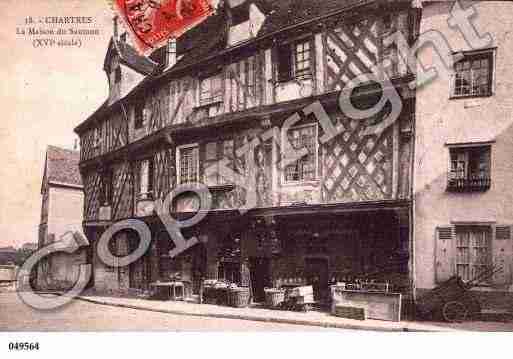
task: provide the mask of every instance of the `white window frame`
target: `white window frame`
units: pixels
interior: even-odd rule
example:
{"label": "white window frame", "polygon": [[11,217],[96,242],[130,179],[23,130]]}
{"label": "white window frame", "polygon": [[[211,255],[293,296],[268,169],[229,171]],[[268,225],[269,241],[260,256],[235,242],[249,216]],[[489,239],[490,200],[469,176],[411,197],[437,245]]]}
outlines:
{"label": "white window frame", "polygon": [[[315,45],[309,37],[308,38],[296,40],[296,41],[292,43],[293,48],[292,51],[292,64],[293,78],[298,79],[309,78],[313,76],[313,71],[312,50]],[[305,46],[305,44],[308,44],[308,50],[302,52],[303,58],[300,62],[298,59],[299,54],[298,50],[300,45]],[[307,71],[304,69],[302,69],[303,73],[300,74],[298,73],[299,69],[297,68],[298,62],[304,63],[308,63]],[[307,59],[304,58],[305,54],[307,54]]]}
{"label": "white window frame", "polygon": [[[496,70],[496,48],[488,48],[475,51],[462,51],[463,57],[459,62],[471,61],[473,57],[483,55],[489,55],[490,57],[491,65],[490,63],[489,84],[490,88],[488,94],[480,94],[478,95],[470,93],[471,94],[456,94],[456,80],[457,72],[455,67],[458,62],[455,63],[452,72],[450,82],[450,98],[453,99],[476,98],[484,98],[488,97],[493,96],[495,92]],[[472,86],[472,83],[469,84]]]}
{"label": "white window frame", "polygon": [[198,149],[198,153],[196,166],[197,176],[196,182],[199,182],[201,180],[200,171],[200,163],[199,152],[200,146],[199,148],[199,143],[191,143],[193,144],[189,144],[178,146],[176,148],[176,159],[177,179],[177,183],[178,185],[190,183],[194,183],[192,182],[182,183],[181,180],[181,171],[182,173],[181,164],[181,156],[180,154],[182,149],[196,148]]}
{"label": "white window frame", "polygon": [[[281,161],[284,165],[280,167],[281,175],[281,182],[283,186],[287,186],[304,185],[308,184],[317,183],[319,179],[319,128],[318,123],[309,123],[305,124],[292,126],[286,129],[282,127],[281,134],[281,138],[280,155]],[[283,153],[285,141],[288,141],[290,145],[291,145],[289,140],[287,136],[288,132],[297,129],[304,128],[306,127],[314,127],[315,155],[315,160],[314,179],[310,180],[306,180],[290,181],[286,179],[286,169],[289,165],[285,165],[284,161],[286,160]]]}

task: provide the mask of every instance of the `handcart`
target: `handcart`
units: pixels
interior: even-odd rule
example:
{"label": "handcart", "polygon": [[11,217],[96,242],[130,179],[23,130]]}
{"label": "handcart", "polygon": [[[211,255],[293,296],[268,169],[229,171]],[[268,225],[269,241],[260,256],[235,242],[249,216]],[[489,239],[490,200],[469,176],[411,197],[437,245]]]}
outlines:
{"label": "handcart", "polygon": [[481,310],[481,303],[471,294],[470,289],[476,286],[480,283],[490,278],[497,273],[502,271],[502,267],[493,267],[484,271],[472,280],[465,282],[458,276],[454,276],[417,300],[417,311],[424,319],[437,319],[441,318],[448,322],[461,322],[473,316],[480,314]]}

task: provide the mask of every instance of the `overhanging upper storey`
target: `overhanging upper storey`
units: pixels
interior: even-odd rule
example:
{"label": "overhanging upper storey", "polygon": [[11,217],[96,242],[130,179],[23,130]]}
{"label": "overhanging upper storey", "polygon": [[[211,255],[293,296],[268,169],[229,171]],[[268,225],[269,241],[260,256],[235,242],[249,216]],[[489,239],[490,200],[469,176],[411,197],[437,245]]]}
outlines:
{"label": "overhanging upper storey", "polygon": [[[251,110],[263,106],[271,106],[292,101],[316,97],[339,91],[350,85],[352,80],[371,73],[377,78],[394,80],[411,77],[412,73],[397,51],[397,47],[385,40],[392,35],[399,34],[410,45],[415,39],[418,10],[411,7],[411,1],[372,1],[366,0],[324,1],[322,6],[311,0],[270,2],[271,1],[228,1],[203,23],[179,38],[174,49],[177,62],[172,66],[158,66],[139,81],[126,94],[121,91],[118,96],[113,96],[94,114],[75,129],[82,141],[82,161],[87,161],[130,144],[170,126],[208,122],[208,119]],[[248,36],[241,36],[236,42],[231,35],[236,27],[246,23],[238,32],[248,31]],[[139,58],[137,67],[151,69],[153,61],[144,62]],[[121,75],[120,88],[126,89]],[[118,56],[107,56],[114,63]],[[151,56],[155,61],[165,56]],[[116,46],[110,46],[109,51],[115,52]],[[113,69],[106,61],[106,69]]]}

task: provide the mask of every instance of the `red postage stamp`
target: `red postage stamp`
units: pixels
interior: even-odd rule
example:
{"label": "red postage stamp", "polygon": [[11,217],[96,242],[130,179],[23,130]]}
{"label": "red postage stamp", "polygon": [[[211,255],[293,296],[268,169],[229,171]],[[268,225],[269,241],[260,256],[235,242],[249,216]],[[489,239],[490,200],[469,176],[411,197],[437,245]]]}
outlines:
{"label": "red postage stamp", "polygon": [[171,38],[177,38],[190,29],[203,21],[214,12],[210,0],[114,0],[114,7],[120,17],[124,20],[125,24],[135,40],[136,45],[139,51],[146,55],[161,46]]}

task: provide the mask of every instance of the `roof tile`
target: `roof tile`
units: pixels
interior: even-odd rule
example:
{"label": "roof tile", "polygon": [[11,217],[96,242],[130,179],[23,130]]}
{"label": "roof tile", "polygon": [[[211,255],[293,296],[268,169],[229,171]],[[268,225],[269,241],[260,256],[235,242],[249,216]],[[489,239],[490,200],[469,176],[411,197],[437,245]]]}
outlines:
{"label": "roof tile", "polygon": [[46,175],[49,182],[80,186],[82,185],[82,181],[79,169],[80,152],[65,149],[54,146],[48,146],[46,156]]}

